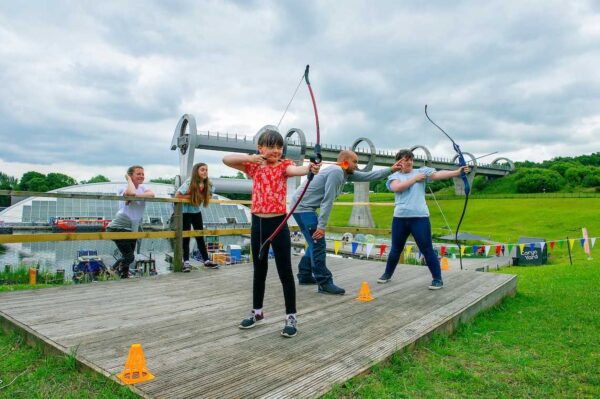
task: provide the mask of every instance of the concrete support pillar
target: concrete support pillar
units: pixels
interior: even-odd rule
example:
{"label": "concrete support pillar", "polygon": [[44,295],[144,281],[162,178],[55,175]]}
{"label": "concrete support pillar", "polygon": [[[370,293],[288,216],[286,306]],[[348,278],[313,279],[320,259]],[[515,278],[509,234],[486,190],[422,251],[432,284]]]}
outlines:
{"label": "concrete support pillar", "polygon": [[[354,204],[349,222],[349,226],[354,226],[374,228],[375,224],[368,205],[355,205]],[[354,202],[369,202],[369,182],[354,182]]]}

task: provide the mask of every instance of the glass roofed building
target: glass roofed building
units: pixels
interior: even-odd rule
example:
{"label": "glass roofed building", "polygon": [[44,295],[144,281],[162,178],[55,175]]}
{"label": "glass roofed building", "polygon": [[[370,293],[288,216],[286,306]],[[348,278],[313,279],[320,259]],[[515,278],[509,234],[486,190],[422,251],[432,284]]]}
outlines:
{"label": "glass roofed building", "polygon": [[[0,212],[0,220],[7,224],[22,224],[41,225],[50,224],[53,219],[96,219],[111,220],[118,210],[118,201],[97,200],[93,199],[59,198],[30,197],[15,204]],[[204,223],[207,228],[223,226],[240,225],[249,225],[250,221],[249,209],[243,205],[235,204],[214,204],[202,209]],[[143,221],[145,225],[166,226],[173,211],[173,203],[147,202]],[[111,183],[97,183],[71,186],[51,191],[54,192],[115,195],[124,184],[119,182]],[[173,185],[154,183],[146,184],[157,196],[171,196],[175,191]],[[221,199],[226,198],[215,195],[215,197]]]}

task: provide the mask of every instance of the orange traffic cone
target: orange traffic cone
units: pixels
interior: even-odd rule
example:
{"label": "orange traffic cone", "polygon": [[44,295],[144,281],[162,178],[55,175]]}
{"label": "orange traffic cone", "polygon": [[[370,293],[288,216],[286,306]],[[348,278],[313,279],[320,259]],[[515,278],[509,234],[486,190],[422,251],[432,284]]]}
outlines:
{"label": "orange traffic cone", "polygon": [[442,257],[441,262],[441,270],[444,271],[449,270],[449,267],[448,258],[444,257]]}
{"label": "orange traffic cone", "polygon": [[371,293],[367,282],[365,281],[364,281],[361,286],[358,297],[356,299],[360,301],[372,301],[374,298]]}
{"label": "orange traffic cone", "polygon": [[128,385],[151,380],[155,376],[148,372],[145,359],[142,348],[140,344],[132,344],[126,361],[123,373],[118,374],[117,376],[123,383]]}

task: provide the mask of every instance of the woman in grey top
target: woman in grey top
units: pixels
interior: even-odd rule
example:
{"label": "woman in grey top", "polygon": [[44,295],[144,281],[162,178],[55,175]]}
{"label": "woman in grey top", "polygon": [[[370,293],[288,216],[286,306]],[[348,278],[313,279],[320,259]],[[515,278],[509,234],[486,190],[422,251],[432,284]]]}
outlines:
{"label": "woman in grey top", "polygon": [[395,193],[395,206],[392,224],[392,246],[387,260],[385,273],[378,279],[378,283],[387,283],[391,278],[397,265],[408,236],[412,234],[420,251],[424,256],[433,279],[429,289],[434,290],[441,289],[443,284],[439,260],[433,248],[428,208],[425,199],[425,184],[431,181],[448,179],[460,175],[461,171],[468,172],[468,166],[462,167],[452,171],[438,171],[429,167],[422,167],[416,170],[412,169],[414,156],[411,150],[405,149],[399,151],[396,155],[396,161],[400,162],[401,170],[388,176],[387,186],[389,190]]}

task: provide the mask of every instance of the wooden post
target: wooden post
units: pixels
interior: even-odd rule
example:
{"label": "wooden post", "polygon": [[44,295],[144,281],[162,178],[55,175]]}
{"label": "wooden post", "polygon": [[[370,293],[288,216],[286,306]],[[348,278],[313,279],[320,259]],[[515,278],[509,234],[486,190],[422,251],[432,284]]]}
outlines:
{"label": "wooden post", "polygon": [[173,259],[173,268],[174,272],[181,272],[183,267],[182,255],[183,251],[182,246],[182,232],[183,226],[182,215],[183,205],[180,201],[175,204],[174,220],[175,224],[175,241]]}

